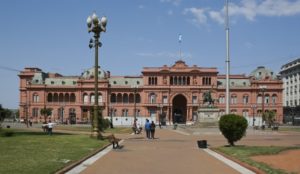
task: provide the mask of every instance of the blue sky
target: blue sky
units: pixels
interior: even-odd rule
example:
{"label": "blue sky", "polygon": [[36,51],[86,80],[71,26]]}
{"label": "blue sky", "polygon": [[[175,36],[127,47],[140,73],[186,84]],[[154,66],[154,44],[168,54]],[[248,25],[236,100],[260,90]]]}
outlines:
{"label": "blue sky", "polygon": [[[88,44],[91,34],[87,33],[86,19],[94,10],[100,17],[104,15],[108,17],[107,32],[101,34],[101,41],[103,45],[100,50],[99,63],[103,69],[111,71],[111,75],[140,75],[143,67],[149,67],[167,65],[172,65],[179,57],[179,50],[178,35],[182,33],[183,39],[181,46],[183,55],[182,59],[189,65],[195,65],[209,67],[217,67],[222,75],[225,71],[225,61],[226,55],[224,22],[224,0],[50,0],[1,0],[0,5],[0,76],[1,80],[0,91],[0,104],[9,108],[17,108],[19,101],[19,81],[16,70],[21,70],[25,67],[38,67],[47,72],[57,72],[64,75],[80,75],[83,70],[92,67],[94,63],[94,51],[89,49]],[[300,56],[300,0],[230,0],[230,43],[232,74],[248,74],[258,66],[262,65],[279,72],[280,66]]]}

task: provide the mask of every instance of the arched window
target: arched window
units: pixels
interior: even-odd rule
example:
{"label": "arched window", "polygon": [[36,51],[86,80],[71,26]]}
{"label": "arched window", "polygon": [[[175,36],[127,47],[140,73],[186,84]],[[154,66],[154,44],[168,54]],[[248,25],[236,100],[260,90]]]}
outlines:
{"label": "arched window", "polygon": [[70,102],[70,96],[67,92],[64,97],[64,101],[66,102]]}
{"label": "arched window", "polygon": [[39,95],[36,93],[34,93],[33,96],[33,102],[35,103],[39,102]]}
{"label": "arched window", "polygon": [[122,95],[123,94],[119,93],[117,95],[117,103],[122,103]]}
{"label": "arched window", "polygon": [[182,85],[182,77],[180,75],[178,78],[178,85]]}
{"label": "arched window", "polygon": [[184,76],[182,80],[182,84],[185,85],[186,85],[186,77]]}
{"label": "arched window", "polygon": [[264,101],[267,105],[270,101],[270,98],[269,94],[266,94],[264,98]]}
{"label": "arched window", "polygon": [[112,109],[111,113],[113,117],[114,116],[117,116],[117,109]]}
{"label": "arched window", "polygon": [[275,94],[273,94],[272,97],[272,104],[276,104],[277,99],[277,95]]}
{"label": "arched window", "polygon": [[224,104],[225,102],[225,96],[224,95],[220,95],[219,98],[219,102],[220,104]]}
{"label": "arched window", "polygon": [[122,112],[122,116],[128,116],[128,109],[123,109]]}
{"label": "arched window", "polygon": [[236,109],[232,109],[231,112],[233,114],[237,114],[237,110]]}
{"label": "arched window", "polygon": [[262,103],[262,95],[260,94],[258,94],[257,99],[257,103],[260,104]]}
{"label": "arched window", "polygon": [[53,101],[52,96],[53,98],[52,93],[49,93],[47,99],[48,102],[52,102]]}
{"label": "arched window", "polygon": [[170,79],[170,84],[173,85],[173,76],[171,76]]}
{"label": "arched window", "polygon": [[151,77],[148,77],[148,85],[151,85]]}
{"label": "arched window", "polygon": [[83,103],[85,104],[89,103],[89,97],[87,93],[84,93],[83,96]]}
{"label": "arched window", "polygon": [[141,101],[140,93],[139,95],[137,92],[136,97],[136,103],[140,103]]}
{"label": "arched window", "polygon": [[117,94],[113,93],[112,92],[110,100],[112,104],[113,103],[116,103],[116,95]]}
{"label": "arched window", "polygon": [[64,97],[63,93],[60,93],[59,96],[59,102],[63,102],[64,101]]}
{"label": "arched window", "polygon": [[70,98],[70,102],[76,102],[76,97],[74,93],[71,93]]}
{"label": "arched window", "polygon": [[156,97],[155,93],[150,93],[149,96],[149,102],[153,104],[154,103],[156,103]]}
{"label": "arched window", "polygon": [[190,85],[190,77],[187,77],[187,85]]}
{"label": "arched window", "polygon": [[58,94],[56,93],[54,93],[53,102],[58,102]]}
{"label": "arched window", "polygon": [[157,77],[155,77],[154,80],[154,84],[157,85]]}
{"label": "arched window", "polygon": [[248,104],[249,102],[249,96],[248,95],[244,95],[243,98],[243,104]]}
{"label": "arched window", "polygon": [[134,94],[130,93],[129,96],[129,103],[134,103]]}
{"label": "arched window", "polygon": [[90,100],[91,104],[94,104],[95,102],[95,96],[93,92],[91,95],[90,93]]}
{"label": "arched window", "polygon": [[129,102],[128,98],[128,94],[126,93],[124,94],[123,95],[123,103],[128,103]]}
{"label": "arched window", "polygon": [[101,103],[103,102],[103,97],[101,93],[98,93],[98,102]]}
{"label": "arched window", "polygon": [[235,95],[231,95],[231,104],[237,104],[237,96]]}
{"label": "arched window", "polygon": [[244,117],[248,117],[249,115],[249,111],[247,110],[243,110],[243,115]]}
{"label": "arched window", "polygon": [[174,80],[174,85],[177,85],[177,77],[175,75]]}

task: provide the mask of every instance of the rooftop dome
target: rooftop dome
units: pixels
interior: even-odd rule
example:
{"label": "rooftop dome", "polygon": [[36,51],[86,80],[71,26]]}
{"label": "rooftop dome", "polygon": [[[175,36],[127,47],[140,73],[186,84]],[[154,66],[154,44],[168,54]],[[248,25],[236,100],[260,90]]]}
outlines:
{"label": "rooftop dome", "polygon": [[261,66],[257,67],[254,71],[251,72],[249,76],[252,77],[256,78],[254,79],[256,80],[260,80],[268,78],[273,79],[271,80],[277,79],[277,78],[273,71],[264,67],[265,66]]}
{"label": "rooftop dome", "polygon": [[[81,77],[85,79],[89,79],[94,78],[95,74],[94,67],[89,69],[88,69],[83,72],[81,76]],[[100,68],[100,65],[98,68],[98,79],[103,79],[107,78],[107,74],[104,70]]]}

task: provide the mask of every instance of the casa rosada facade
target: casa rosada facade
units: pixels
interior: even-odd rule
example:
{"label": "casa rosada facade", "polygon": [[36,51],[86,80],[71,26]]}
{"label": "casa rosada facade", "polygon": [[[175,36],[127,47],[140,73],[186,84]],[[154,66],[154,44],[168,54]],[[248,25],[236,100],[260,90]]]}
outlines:
{"label": "casa rosada facade", "polygon": [[[184,123],[191,123],[197,120],[197,113],[200,108],[205,107],[203,100],[203,94],[209,91],[214,101],[213,107],[219,109],[219,116],[225,114],[225,90],[226,82],[225,75],[219,75],[217,68],[199,67],[195,65],[189,67],[184,61],[180,60],[171,66],[165,65],[161,67],[144,67],[140,76],[111,76],[109,71],[105,71],[99,68],[99,106],[101,109],[104,117],[115,118],[122,118],[131,119],[135,117],[140,118],[150,118],[163,121],[167,124],[171,124],[175,122]],[[52,108],[52,115],[48,117],[53,121],[59,122],[78,123],[85,123],[89,122],[95,98],[94,91],[94,67],[85,71],[79,76],[63,76],[57,73],[46,73],[38,68],[26,68],[19,73],[20,83],[20,117],[24,119],[27,118],[37,122],[43,122],[44,118],[39,111],[44,108]],[[262,111],[274,111],[276,114],[276,120],[282,122],[283,114],[282,93],[283,89],[282,82],[272,71],[264,67],[258,67],[248,75],[230,75],[230,112],[241,115],[249,119],[254,118],[261,118]]]}

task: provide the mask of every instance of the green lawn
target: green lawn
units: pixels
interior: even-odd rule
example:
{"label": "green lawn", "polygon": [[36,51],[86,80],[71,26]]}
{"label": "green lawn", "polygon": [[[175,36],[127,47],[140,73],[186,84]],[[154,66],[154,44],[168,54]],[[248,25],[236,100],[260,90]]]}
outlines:
{"label": "green lawn", "polygon": [[300,127],[279,127],[279,131],[289,131],[300,132]]}
{"label": "green lawn", "polygon": [[7,174],[21,173],[24,174],[42,173],[43,174],[49,173],[53,173],[58,170],[65,166],[72,161],[76,161],[89,154],[95,150],[109,143],[106,140],[104,141],[93,139],[86,135],[81,135],[63,134],[55,133],[51,136],[47,135],[42,132],[20,132],[20,130],[15,130],[14,136],[10,137],[0,137],[0,173]]}
{"label": "green lawn", "polygon": [[[74,131],[87,132],[91,132],[91,127],[87,127],[72,125],[59,125],[55,126],[53,130],[55,131],[56,130],[61,130]],[[109,128],[103,131],[106,133],[122,133],[120,134],[127,133],[132,133],[132,128],[126,127],[115,127],[112,129]]]}
{"label": "green lawn", "polygon": [[235,158],[250,165],[262,170],[263,171],[270,174],[286,174],[286,172],[282,170],[276,169],[274,169],[267,165],[263,163],[257,162],[253,160],[249,157],[259,155],[266,155],[277,154],[280,152],[286,150],[295,149],[298,147],[277,147],[273,146],[263,147],[259,147],[251,146],[253,147],[247,146],[236,146],[234,147],[223,147],[215,148],[215,150],[219,151]]}
{"label": "green lawn", "polygon": [[111,133],[118,134],[116,133],[121,134],[129,134],[133,132],[131,126],[130,128],[128,127],[115,127],[112,129],[109,128],[103,131],[106,133]]}

